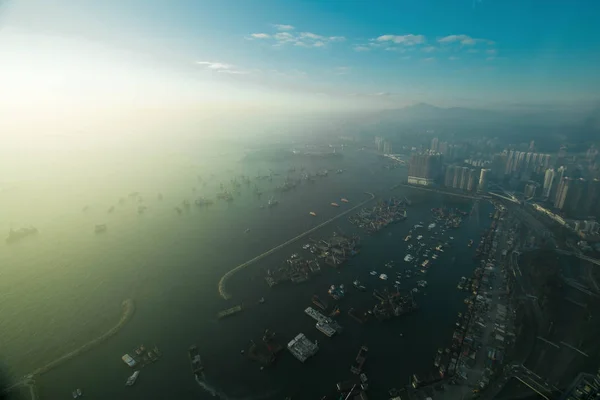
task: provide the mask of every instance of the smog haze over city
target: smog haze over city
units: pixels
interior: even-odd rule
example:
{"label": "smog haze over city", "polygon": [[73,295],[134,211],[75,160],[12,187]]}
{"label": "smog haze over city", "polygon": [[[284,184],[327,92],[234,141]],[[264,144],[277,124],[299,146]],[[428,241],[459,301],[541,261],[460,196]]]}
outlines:
{"label": "smog haze over city", "polygon": [[0,246],[0,399],[212,399],[234,400],[383,399],[592,399],[600,395],[600,99],[600,3],[582,0],[541,2],[517,0],[275,1],[140,1],[0,0],[0,230],[6,238]]}

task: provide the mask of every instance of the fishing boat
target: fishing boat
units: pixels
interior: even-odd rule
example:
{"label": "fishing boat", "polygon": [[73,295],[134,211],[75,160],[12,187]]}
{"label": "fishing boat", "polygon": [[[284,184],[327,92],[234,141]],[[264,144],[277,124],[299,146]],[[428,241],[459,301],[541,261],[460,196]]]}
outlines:
{"label": "fishing boat", "polygon": [[350,202],[345,198],[341,198],[341,202],[348,203]]}
{"label": "fishing boat", "polygon": [[316,216],[317,214],[315,212],[311,211],[310,213],[309,211],[309,215],[317,217]]}
{"label": "fishing boat", "polygon": [[339,207],[339,204],[334,202],[333,203],[332,201],[331,206],[338,207]]}

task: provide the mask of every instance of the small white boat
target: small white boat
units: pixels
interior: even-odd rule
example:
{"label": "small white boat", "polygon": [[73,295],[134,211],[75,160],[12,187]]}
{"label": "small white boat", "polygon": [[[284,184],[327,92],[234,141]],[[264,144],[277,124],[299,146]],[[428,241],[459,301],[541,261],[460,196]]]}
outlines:
{"label": "small white boat", "polygon": [[382,280],[387,280],[388,278],[389,277],[385,274],[382,274],[378,277]]}
{"label": "small white boat", "polygon": [[370,275],[374,276],[378,274],[377,273],[376,271],[372,271],[371,270]]}
{"label": "small white boat", "polygon": [[132,386],[136,381],[140,373],[139,369],[138,371],[136,371],[128,378],[126,382],[126,386]]}

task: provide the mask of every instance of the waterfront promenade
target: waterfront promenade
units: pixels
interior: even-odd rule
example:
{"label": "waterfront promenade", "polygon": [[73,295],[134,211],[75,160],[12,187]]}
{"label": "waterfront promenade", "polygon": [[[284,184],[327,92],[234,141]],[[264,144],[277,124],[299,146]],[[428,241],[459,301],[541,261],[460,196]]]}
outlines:
{"label": "waterfront promenade", "polygon": [[348,214],[372,201],[376,196],[372,193],[366,192],[370,197],[357,205],[337,215],[314,227],[277,246],[230,270],[221,278],[218,284],[218,290],[221,297],[226,300],[230,299],[232,296],[226,290],[227,281],[234,275],[241,270],[287,246],[301,239],[325,226],[334,221]]}
{"label": "waterfront promenade", "polygon": [[36,399],[37,398],[34,378],[48,372],[53,369],[75,357],[87,351],[118,333],[132,317],[135,311],[135,305],[132,299],[126,299],[122,304],[123,311],[119,322],[114,326],[103,334],[95,338],[78,348],[67,353],[45,365],[35,370],[31,373],[27,375],[20,381],[7,388],[5,392],[9,392],[17,387],[26,385],[30,387],[32,399]]}

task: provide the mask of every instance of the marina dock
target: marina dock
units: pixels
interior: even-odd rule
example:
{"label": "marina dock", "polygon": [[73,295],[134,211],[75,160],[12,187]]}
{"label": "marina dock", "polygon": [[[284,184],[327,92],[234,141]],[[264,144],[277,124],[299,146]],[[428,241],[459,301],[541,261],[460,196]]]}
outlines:
{"label": "marina dock", "polygon": [[234,275],[241,270],[287,246],[307,236],[334,221],[344,216],[365,205],[374,199],[375,195],[372,193],[366,192],[370,197],[357,205],[316,226],[285,242],[267,251],[244,263],[239,265],[226,273],[219,281],[218,288],[220,296],[227,300],[231,298],[231,294],[227,292],[226,287],[227,281]]}

